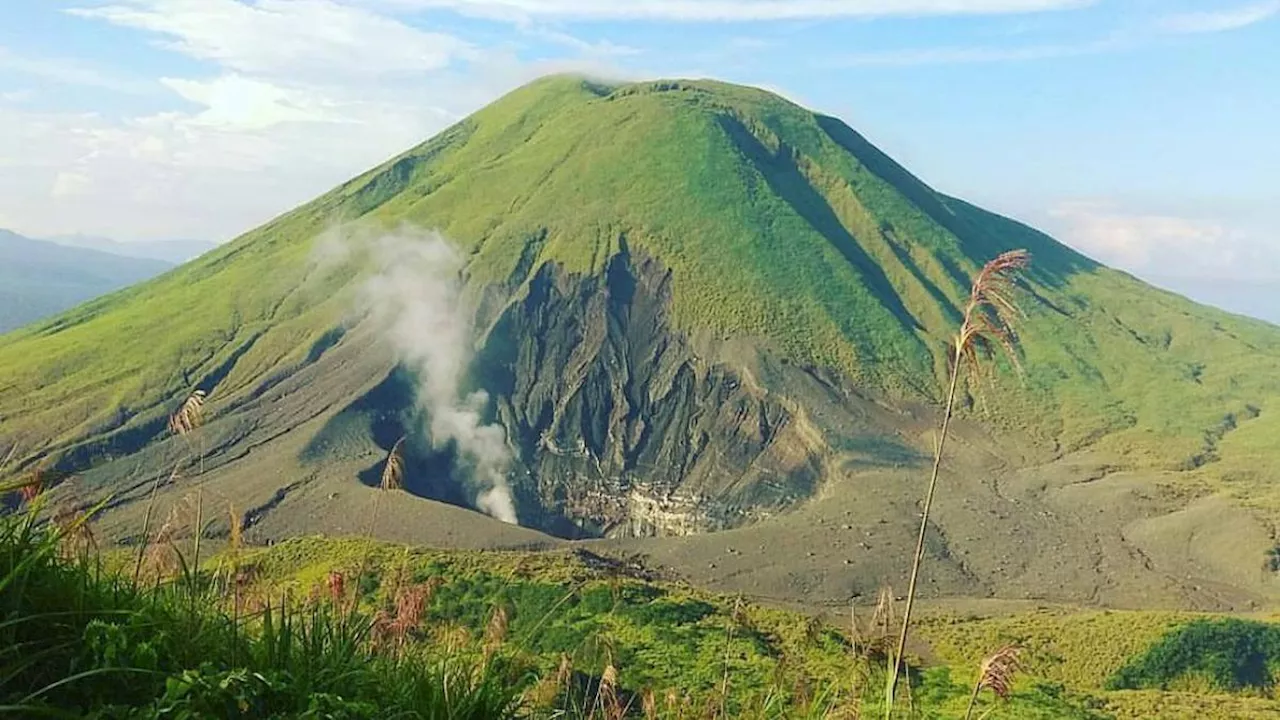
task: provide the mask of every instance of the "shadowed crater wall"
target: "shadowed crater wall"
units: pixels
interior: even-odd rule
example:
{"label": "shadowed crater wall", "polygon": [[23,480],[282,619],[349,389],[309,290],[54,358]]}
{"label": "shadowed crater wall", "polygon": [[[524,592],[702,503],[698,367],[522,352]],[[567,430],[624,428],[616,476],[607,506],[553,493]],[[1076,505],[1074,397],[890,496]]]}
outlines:
{"label": "shadowed crater wall", "polygon": [[685,337],[670,326],[671,274],[656,262],[631,255],[626,249],[613,257],[602,275],[573,275],[546,263],[530,279],[526,294],[508,307],[489,334],[477,365],[523,465],[524,475],[513,480],[523,497],[536,499],[536,508],[521,508],[521,517],[537,527],[567,519],[587,534],[619,537],[685,535],[735,527],[774,514],[811,495],[820,477],[822,445],[781,402],[728,368],[697,357]]}
{"label": "shadowed crater wall", "polygon": [[[654,261],[636,258],[623,249],[600,274],[569,274],[550,262],[535,270],[523,293],[505,307],[487,335],[473,366],[472,384],[490,393],[489,416],[502,422],[517,458],[509,474],[521,524],[567,538],[675,536],[703,533],[741,526],[782,512],[813,495],[821,478],[827,448],[820,432],[795,415],[781,396],[773,395],[729,367],[697,357],[688,340],[670,326],[671,274]],[[385,465],[385,455],[401,435],[407,435],[405,486],[413,494],[474,508],[474,488],[450,444],[431,441],[429,419],[415,401],[416,377],[399,367],[374,388],[332,418],[307,446],[302,460],[319,463],[324,457],[369,454],[371,441],[383,455],[360,474],[362,482],[375,486]]]}

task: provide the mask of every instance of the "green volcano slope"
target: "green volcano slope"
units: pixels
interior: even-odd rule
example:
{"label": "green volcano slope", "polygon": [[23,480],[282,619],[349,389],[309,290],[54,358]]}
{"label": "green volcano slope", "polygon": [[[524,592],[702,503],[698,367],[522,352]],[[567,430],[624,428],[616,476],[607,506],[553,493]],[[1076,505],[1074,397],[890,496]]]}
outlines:
{"label": "green volcano slope", "polygon": [[[377,532],[406,539],[469,546],[547,544],[557,536],[608,536],[724,588],[781,596],[848,597],[902,573],[946,364],[945,347],[973,272],[1000,251],[1024,246],[1036,257],[1022,294],[1022,374],[1003,364],[969,386],[931,553],[936,556],[930,590],[938,594],[1015,596],[1117,604],[1232,606],[1268,600],[1277,589],[1266,553],[1277,545],[1267,513],[1280,504],[1270,482],[1280,383],[1280,329],[1194,304],[1091,261],[1037,231],[930,189],[844,124],[758,90],[712,82],[669,81],[613,86],[554,76],[523,87],[400,157],[162,277],[0,339],[0,448],[15,444],[27,469],[43,461],[82,475],[75,493],[117,493],[103,527],[127,539],[150,481],[187,452],[202,455],[164,494],[177,498],[197,481],[248,511],[259,535],[359,531],[373,492],[354,481],[374,477],[394,440],[425,422],[378,326],[354,308],[364,268],[317,261],[317,239],[341,233],[359,247],[381,228],[436,228],[459,247],[478,334],[472,384],[488,391],[517,460],[510,476],[524,528],[502,526],[475,513],[407,496],[387,504]],[[410,486],[421,495],[468,504],[450,457],[419,438]],[[165,437],[165,416],[193,387],[209,392],[210,423],[189,447]]]}

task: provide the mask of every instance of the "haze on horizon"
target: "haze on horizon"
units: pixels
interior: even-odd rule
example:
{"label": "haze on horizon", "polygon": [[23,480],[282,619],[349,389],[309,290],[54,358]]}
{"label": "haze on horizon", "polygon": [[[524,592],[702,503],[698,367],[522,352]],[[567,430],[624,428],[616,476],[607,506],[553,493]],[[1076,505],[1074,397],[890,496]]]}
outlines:
{"label": "haze on horizon", "polygon": [[34,237],[79,234],[150,240],[176,237],[227,240],[421,141],[520,83],[547,72],[579,71],[623,79],[697,75],[762,86],[843,119],[935,188],[1023,220],[1103,261],[1204,302],[1280,322],[1280,254],[1275,253],[1280,216],[1280,144],[1273,133],[1280,124],[1280,1],[1106,0],[743,0],[656,0],[608,4],[576,0],[13,0],[0,15],[0,226]]}

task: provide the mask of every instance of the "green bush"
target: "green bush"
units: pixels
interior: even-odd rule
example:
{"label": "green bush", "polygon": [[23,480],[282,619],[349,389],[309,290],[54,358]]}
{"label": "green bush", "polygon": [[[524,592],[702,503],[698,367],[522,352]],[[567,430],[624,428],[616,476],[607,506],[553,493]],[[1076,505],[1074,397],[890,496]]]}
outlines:
{"label": "green bush", "polygon": [[1107,682],[1108,689],[1170,689],[1180,683],[1201,681],[1217,691],[1234,692],[1249,690],[1270,694],[1273,689],[1276,671],[1280,666],[1280,627],[1264,623],[1228,618],[1212,620],[1198,620],[1172,631],[1147,651],[1118,670]]}

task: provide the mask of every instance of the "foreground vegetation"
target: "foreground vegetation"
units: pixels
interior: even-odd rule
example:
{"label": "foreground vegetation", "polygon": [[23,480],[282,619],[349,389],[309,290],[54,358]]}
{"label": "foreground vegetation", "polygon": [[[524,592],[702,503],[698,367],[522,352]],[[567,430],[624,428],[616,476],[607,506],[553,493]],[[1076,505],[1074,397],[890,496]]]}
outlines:
{"label": "foreground vegetation", "polygon": [[938,663],[960,667],[969,666],[981,656],[980,648],[1002,643],[1018,643],[1023,649],[1022,673],[1047,685],[1090,696],[1090,706],[1117,720],[1160,718],[1196,720],[1245,720],[1280,717],[1274,684],[1280,662],[1274,643],[1278,628],[1272,615],[1254,619],[1228,618],[1185,612],[1119,611],[1046,608],[1034,611],[989,618],[949,615],[930,618],[916,631],[926,638]]}
{"label": "foreground vegetation", "polygon": [[[268,548],[226,547],[199,570],[182,565],[186,536],[169,531],[166,541],[149,549],[140,583],[131,581],[133,553],[92,553],[87,526],[77,520],[39,521],[35,511],[0,518],[0,713],[23,717],[151,718],[761,718],[855,718],[881,715],[886,655],[895,629],[885,606],[854,610],[855,626],[839,628],[799,613],[772,609],[650,578],[635,564],[582,553],[540,554],[430,551],[355,540],[300,538]],[[933,645],[938,661],[911,673],[897,717],[965,718],[982,654],[1015,643],[1025,651],[1006,703],[984,688],[971,717],[1008,718],[1269,717],[1279,708],[1269,695],[1276,661],[1274,625],[1203,620],[1175,614],[1045,612],[1000,619],[926,618],[916,631]],[[1264,655],[1233,653],[1246,645]]]}
{"label": "foreground vegetation", "polygon": [[[594,556],[440,553],[348,540],[298,539],[267,549],[228,548],[199,570],[184,566],[178,533],[149,549],[140,582],[131,579],[132,557],[93,554],[84,518],[42,522],[38,499],[34,509],[0,518],[0,712],[25,717],[154,718],[248,717],[376,718],[854,718],[881,712],[875,700],[885,681],[883,662],[891,621],[882,614],[841,632],[811,618],[628,575],[624,566]],[[971,679],[940,668],[915,672],[900,717],[963,717],[972,693]],[[995,718],[1098,718],[1071,695],[1033,684],[1013,690],[1006,704],[984,690],[974,709]]]}
{"label": "foreground vegetation", "polygon": [[[246,611],[232,587],[191,572],[176,580],[139,586],[93,559],[70,560],[59,554],[59,535],[25,520],[7,520],[0,536],[0,612],[0,671],[4,678],[0,712],[27,717],[149,718],[362,718],[366,717],[499,718],[511,715],[521,689],[518,670],[497,660],[467,668],[433,656],[379,652],[376,633],[382,629],[369,617],[344,610],[339,602],[313,603],[304,610],[282,599]],[[227,610],[217,595],[228,590],[237,598]]]}

